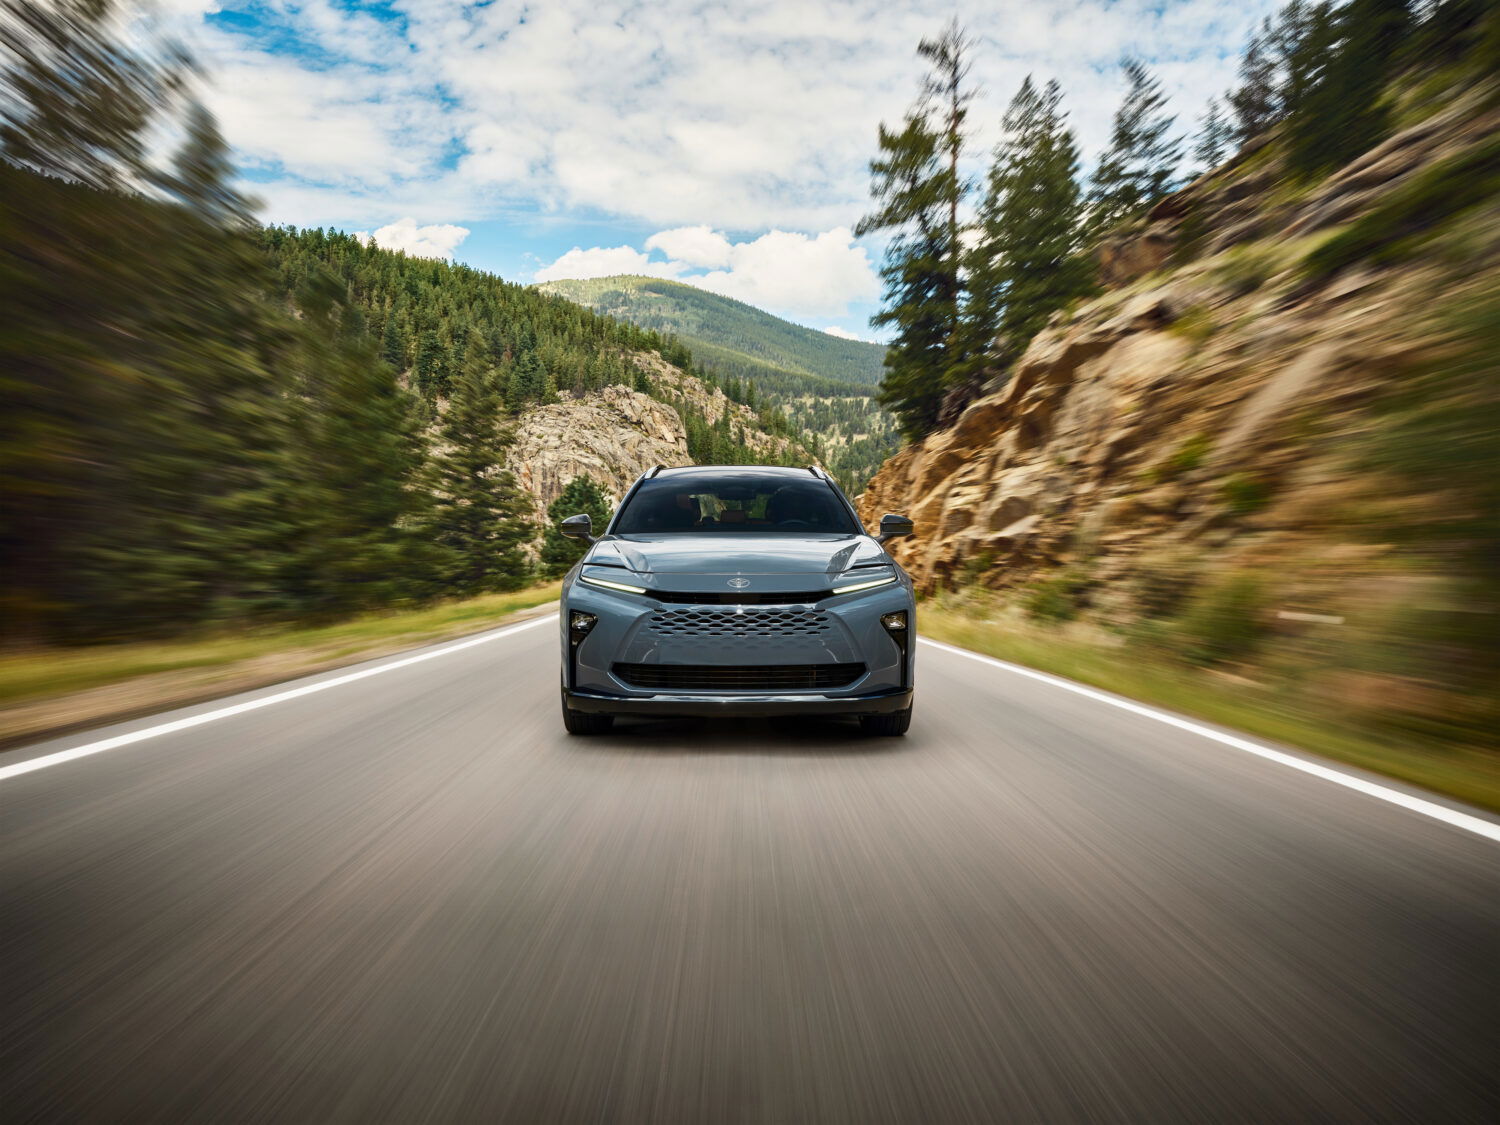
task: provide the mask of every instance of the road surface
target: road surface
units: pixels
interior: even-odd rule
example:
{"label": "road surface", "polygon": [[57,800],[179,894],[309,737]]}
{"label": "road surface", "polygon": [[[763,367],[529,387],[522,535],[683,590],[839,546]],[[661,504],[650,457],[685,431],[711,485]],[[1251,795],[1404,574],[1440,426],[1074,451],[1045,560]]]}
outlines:
{"label": "road surface", "polygon": [[1500,842],[1453,824],[1087,696],[929,645],[920,651],[917,718],[907,739],[866,741],[844,726],[664,722],[628,724],[606,738],[568,739],[557,716],[554,626],[544,622],[323,677],[0,755],[0,929],[0,1117],[8,1121],[443,1121],[590,1122],[1495,1121]]}

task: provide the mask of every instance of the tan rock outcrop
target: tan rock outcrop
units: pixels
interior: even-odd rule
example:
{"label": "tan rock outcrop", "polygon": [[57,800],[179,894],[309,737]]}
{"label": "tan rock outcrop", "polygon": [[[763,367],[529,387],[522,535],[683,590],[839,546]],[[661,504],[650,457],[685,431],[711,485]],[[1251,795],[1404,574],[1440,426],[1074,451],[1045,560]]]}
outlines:
{"label": "tan rock outcrop", "polygon": [[576,476],[593,480],[616,502],[638,475],[655,465],[677,466],[693,464],[679,407],[697,412],[714,425],[728,414],[732,432],[761,460],[782,460],[797,447],[788,438],[764,432],[754,411],[729,400],[723,392],[661,360],[654,352],[635,355],[632,360],[651,378],[654,397],[617,384],[579,397],[561,391],[561,401],[534,407],[522,414],[508,456],[508,465],[522,487],[532,494],[542,512]]}
{"label": "tan rock outcrop", "polygon": [[518,481],[536,500],[541,511],[577,476],[593,480],[616,502],[637,475],[654,465],[690,465],[683,423],[674,408],[620,385],[575,398],[565,392],[561,402],[534,407],[522,415],[507,460]]}

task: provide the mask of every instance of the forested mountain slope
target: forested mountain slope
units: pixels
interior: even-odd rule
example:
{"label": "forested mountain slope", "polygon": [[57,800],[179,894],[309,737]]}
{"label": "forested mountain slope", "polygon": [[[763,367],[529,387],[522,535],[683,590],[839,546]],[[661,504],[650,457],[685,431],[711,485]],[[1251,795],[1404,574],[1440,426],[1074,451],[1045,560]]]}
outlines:
{"label": "forested mountain slope", "polygon": [[537,286],[543,292],[558,294],[600,312],[684,341],[699,361],[725,376],[753,379],[765,389],[786,393],[830,391],[819,379],[875,387],[883,375],[884,346],[844,339],[788,322],[743,302],[675,281],[641,276],[619,275],[599,279],[550,281]]}
{"label": "forested mountain slope", "polygon": [[[558,481],[556,464],[534,464],[528,459],[579,446],[581,433],[568,433],[569,420],[586,418],[594,455],[576,464],[610,466],[585,473],[616,498],[621,485],[661,455],[675,463],[807,463],[815,456],[776,407],[757,404],[734,379],[721,388],[712,373],[696,369],[692,353],[679,341],[463,265],[413,257],[374,246],[344,232],[270,227],[261,233],[283,299],[292,302],[316,278],[333,278],[358,312],[359,330],[378,344],[381,357],[418,396],[418,415],[430,425],[466,368],[485,371],[495,384],[498,408],[521,425],[525,458],[513,449],[507,459],[540,505],[550,504],[567,480]],[[665,415],[636,400],[643,397],[667,407]]]}
{"label": "forested mountain slope", "polygon": [[879,345],[843,339],[785,321],[745,303],[674,281],[640,276],[621,275],[598,279],[551,281],[537,287],[613,317],[620,318],[687,347],[699,369],[715,375],[735,398],[779,407],[807,440],[816,440],[819,456],[851,492],[859,492],[874,469],[896,448],[894,420],[875,401],[876,386],[882,377],[885,349]]}

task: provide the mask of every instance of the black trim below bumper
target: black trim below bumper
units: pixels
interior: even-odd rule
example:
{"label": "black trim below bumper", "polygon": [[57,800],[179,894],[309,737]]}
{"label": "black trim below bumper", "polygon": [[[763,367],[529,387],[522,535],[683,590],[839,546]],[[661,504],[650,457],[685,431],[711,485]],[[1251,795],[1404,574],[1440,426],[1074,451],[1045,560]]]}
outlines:
{"label": "black trim below bumper", "polygon": [[798,715],[874,715],[904,710],[912,706],[912,689],[899,689],[859,696],[845,697],[814,695],[738,694],[731,696],[693,693],[630,697],[566,690],[562,693],[569,709],[587,713],[631,715],[730,717]]}

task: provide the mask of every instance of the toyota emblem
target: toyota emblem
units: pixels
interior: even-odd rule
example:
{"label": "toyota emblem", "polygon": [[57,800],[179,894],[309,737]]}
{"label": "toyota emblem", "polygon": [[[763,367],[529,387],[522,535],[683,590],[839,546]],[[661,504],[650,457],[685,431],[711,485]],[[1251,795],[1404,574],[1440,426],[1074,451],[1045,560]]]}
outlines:
{"label": "toyota emblem", "polygon": [[751,585],[750,580],[743,578],[737,577],[727,581],[729,586],[738,589],[742,589]]}

